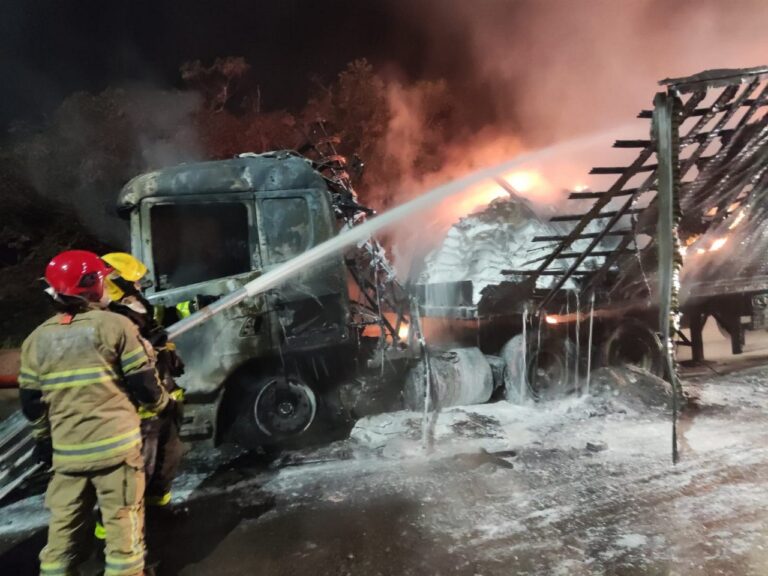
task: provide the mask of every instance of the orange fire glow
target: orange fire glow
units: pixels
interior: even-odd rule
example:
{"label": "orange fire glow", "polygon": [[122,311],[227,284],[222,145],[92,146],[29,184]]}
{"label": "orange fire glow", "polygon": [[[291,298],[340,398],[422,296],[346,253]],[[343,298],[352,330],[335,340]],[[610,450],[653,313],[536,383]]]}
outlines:
{"label": "orange fire glow", "polygon": [[445,203],[445,207],[441,211],[450,211],[451,215],[451,223],[463,216],[465,216],[485,207],[494,200],[501,198],[508,198],[509,194],[497,183],[493,181],[489,181],[474,187],[450,203]]}
{"label": "orange fire glow", "polygon": [[738,226],[744,219],[746,216],[746,212],[742,209],[737,215],[733,222],[728,226],[728,229],[731,230]]}
{"label": "orange fire glow", "polygon": [[[700,243],[696,247],[695,254],[700,255],[710,252],[714,252],[720,250],[728,241],[728,235],[714,239],[709,245],[709,247],[703,247]],[[686,245],[681,248],[681,251],[685,257],[688,248],[692,246],[699,239],[699,235],[691,238],[686,241]]]}
{"label": "orange fire glow", "polygon": [[[509,191],[492,178],[482,183],[471,187],[463,193],[442,204],[434,213],[436,217],[435,221],[446,228],[456,223],[459,219],[482,210],[495,200],[509,198]],[[508,173],[502,176],[508,187],[534,203],[538,202],[551,203],[555,201],[557,194],[554,187],[537,170],[527,169]]]}
{"label": "orange fire glow", "polygon": [[508,174],[503,177],[514,189],[522,194],[529,192],[543,183],[541,175],[537,172],[528,170],[530,171],[518,171]]}
{"label": "orange fire glow", "polygon": [[552,315],[546,315],[545,318],[545,322],[552,325],[558,324],[559,321],[557,317]]}
{"label": "orange fire glow", "polygon": [[[371,324],[366,326],[363,331],[363,335],[366,337],[376,338],[381,336],[382,332],[382,326],[378,324]],[[398,329],[398,336],[401,341],[406,342],[409,336],[410,325],[402,321]],[[393,313],[385,311],[384,316],[392,327],[396,326],[397,316]]]}
{"label": "orange fire glow", "polygon": [[713,241],[709,249],[710,252],[716,251],[722,248],[727,242],[728,238],[726,237],[722,237]]}

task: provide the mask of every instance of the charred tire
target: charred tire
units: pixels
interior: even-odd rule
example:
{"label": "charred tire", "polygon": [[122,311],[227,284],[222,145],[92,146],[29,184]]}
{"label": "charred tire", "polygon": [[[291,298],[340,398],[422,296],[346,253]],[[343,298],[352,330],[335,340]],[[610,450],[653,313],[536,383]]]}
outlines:
{"label": "charred tire", "polygon": [[639,367],[661,378],[665,378],[665,362],[662,343],[656,333],[645,323],[637,319],[632,318],[624,320],[612,330],[601,349],[601,366],[614,366],[629,364]]}
{"label": "charred tire", "polygon": [[527,378],[529,395],[536,401],[549,400],[567,395],[574,390],[575,382],[575,347],[571,340],[560,337],[550,337],[542,342],[538,349],[534,349],[529,352],[527,364]]}
{"label": "charred tire", "polygon": [[262,379],[245,387],[241,396],[239,409],[232,431],[234,441],[244,446],[252,448],[259,446],[279,444],[298,437],[314,423],[317,412],[317,401],[313,390],[297,377],[280,375],[274,375]]}

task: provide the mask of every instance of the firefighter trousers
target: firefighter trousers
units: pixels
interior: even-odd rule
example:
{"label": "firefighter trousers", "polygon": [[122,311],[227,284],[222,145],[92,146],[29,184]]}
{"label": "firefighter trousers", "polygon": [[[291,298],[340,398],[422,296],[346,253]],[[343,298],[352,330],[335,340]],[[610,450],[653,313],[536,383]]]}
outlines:
{"label": "firefighter trousers", "polygon": [[176,475],[184,453],[184,446],[180,439],[178,426],[174,419],[164,415],[151,419],[143,420],[141,425],[143,440],[142,454],[145,462],[145,467],[147,487],[146,493],[147,505],[163,506],[169,503],[172,483]]}
{"label": "firefighter trousers", "polygon": [[77,573],[80,553],[89,539],[93,537],[93,508],[97,503],[101,511],[106,532],[105,576],[131,576],[143,574],[145,549],[144,540],[144,505],[143,500],[145,480],[143,470],[124,463],[104,470],[74,473],[55,472],[49,484],[46,496],[46,505],[51,512],[47,544],[40,553],[41,576],[61,576]]}

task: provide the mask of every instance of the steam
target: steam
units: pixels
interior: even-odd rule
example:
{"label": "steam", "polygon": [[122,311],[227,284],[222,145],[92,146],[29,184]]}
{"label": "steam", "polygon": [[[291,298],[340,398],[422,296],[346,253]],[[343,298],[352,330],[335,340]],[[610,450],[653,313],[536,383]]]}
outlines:
{"label": "steam", "polygon": [[[516,133],[491,124],[472,130],[466,118],[453,116],[452,122],[441,123],[440,115],[458,103],[452,101],[445,82],[421,82],[408,86],[393,81],[386,89],[387,123],[385,134],[371,162],[375,164],[374,184],[364,191],[363,200],[379,209],[387,209],[411,200],[422,191],[463,177],[472,172],[501,162],[530,149]],[[475,182],[447,201],[435,204],[431,210],[414,219],[403,219],[385,241],[394,256],[394,263],[402,277],[414,273],[427,253],[439,246],[449,228],[462,218],[486,208],[493,199],[509,197],[508,192],[493,179]],[[557,157],[524,166],[501,176],[519,195],[528,199],[537,213],[543,216],[549,216],[581,173],[570,164],[569,158]],[[579,148],[574,154],[584,154]]]}
{"label": "steam", "polygon": [[77,93],[71,95],[62,103],[44,130],[23,136],[13,149],[27,167],[30,181],[36,190],[53,205],[66,204],[97,237],[116,246],[127,247],[127,231],[125,223],[117,217],[114,207],[117,195],[125,182],[141,172],[185,161],[199,160],[205,157],[194,128],[193,116],[199,105],[200,98],[194,93],[161,90],[145,86],[134,86],[120,89],[108,89],[99,94]]}

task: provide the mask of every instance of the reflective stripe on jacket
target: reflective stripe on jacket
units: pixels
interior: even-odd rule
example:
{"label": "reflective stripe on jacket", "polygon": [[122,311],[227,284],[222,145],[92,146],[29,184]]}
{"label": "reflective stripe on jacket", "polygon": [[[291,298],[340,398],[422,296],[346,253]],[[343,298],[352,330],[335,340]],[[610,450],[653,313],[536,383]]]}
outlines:
{"label": "reflective stripe on jacket", "polygon": [[125,387],[125,378],[150,371],[154,378],[154,364],[132,322],[123,316],[104,310],[90,310],[77,314],[67,323],[59,314],[39,326],[25,341],[22,347],[20,387],[42,391],[42,399],[46,406],[53,447],[53,469],[61,471],[84,471],[101,469],[124,462],[141,466],[141,445],[140,422],[136,407]]}

